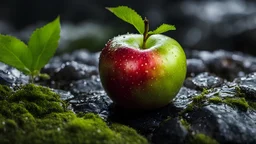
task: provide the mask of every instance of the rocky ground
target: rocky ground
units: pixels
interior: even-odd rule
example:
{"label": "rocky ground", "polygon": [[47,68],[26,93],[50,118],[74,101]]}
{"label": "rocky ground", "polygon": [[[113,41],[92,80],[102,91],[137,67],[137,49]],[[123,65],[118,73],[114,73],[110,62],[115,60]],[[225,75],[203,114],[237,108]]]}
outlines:
{"label": "rocky ground", "polygon": [[[108,123],[120,123],[132,127],[139,133],[146,137],[150,143],[156,144],[187,143],[256,143],[256,58],[249,55],[237,52],[230,52],[222,50],[217,50],[212,52],[206,51],[186,51],[188,68],[187,77],[183,86],[173,101],[168,105],[162,108],[151,111],[133,111],[125,110],[116,106],[109,98],[106,94],[101,85],[98,73],[98,59],[99,53],[92,53],[85,50],[77,50],[70,53],[66,53],[52,58],[42,71],[50,75],[51,79],[47,80],[41,79],[36,79],[36,84],[47,86],[51,88],[60,95],[63,100],[67,100],[70,104],[69,108],[76,112],[91,112],[97,114],[101,117]],[[17,70],[0,63],[0,84],[15,87],[20,84],[28,82],[28,77],[24,75]]]}

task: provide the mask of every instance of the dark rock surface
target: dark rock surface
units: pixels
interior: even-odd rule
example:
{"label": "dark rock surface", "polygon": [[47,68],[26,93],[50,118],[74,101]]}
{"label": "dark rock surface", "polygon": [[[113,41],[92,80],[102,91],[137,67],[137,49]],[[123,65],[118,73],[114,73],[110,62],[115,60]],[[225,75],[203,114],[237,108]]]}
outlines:
{"label": "dark rock surface", "polygon": [[180,144],[184,143],[187,135],[188,135],[188,131],[182,124],[178,118],[172,118],[174,119],[166,120],[162,125],[161,123],[159,127],[155,132],[154,137],[152,139],[153,143],[160,144],[175,144],[179,143]]}
{"label": "dark rock surface", "polygon": [[[79,50],[71,53],[54,57],[44,68],[42,72],[49,74],[52,78],[48,80],[41,79],[37,79],[35,83],[51,87],[56,92],[60,94],[63,100],[69,101],[71,109],[75,112],[92,112],[100,115],[106,121],[110,123],[115,122],[127,125],[135,129],[146,137],[154,144],[188,143],[192,142],[195,137],[205,135],[201,140],[223,143],[256,143],[256,109],[256,81],[255,64],[256,58],[249,55],[221,50],[211,52],[205,51],[190,51],[188,54],[188,70],[187,77],[182,88],[170,104],[161,108],[149,111],[135,111],[123,109],[115,105],[105,92],[100,82],[98,71],[98,59],[99,53],[91,53],[85,50]],[[0,83],[14,88],[16,85],[28,82],[28,77],[16,70],[3,64],[0,64]]]}

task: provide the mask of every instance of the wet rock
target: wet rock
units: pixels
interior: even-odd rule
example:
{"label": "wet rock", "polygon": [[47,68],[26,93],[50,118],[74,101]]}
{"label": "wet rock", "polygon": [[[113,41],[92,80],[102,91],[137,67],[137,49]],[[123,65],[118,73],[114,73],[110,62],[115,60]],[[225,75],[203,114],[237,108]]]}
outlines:
{"label": "wet rock", "polygon": [[110,110],[109,120],[113,122],[117,122],[131,126],[150,139],[151,139],[154,130],[159,127],[160,123],[161,123],[165,120],[170,117],[177,117],[182,110],[191,102],[193,96],[197,95],[197,91],[182,87],[181,89],[173,101],[168,105],[164,107],[154,110],[149,111],[129,110],[123,109],[117,106],[113,105]]}
{"label": "wet rock", "polygon": [[202,73],[193,78],[190,78],[185,81],[184,85],[189,88],[196,89],[200,90],[213,88],[221,86],[224,82],[224,80],[223,79],[210,74],[211,73],[205,72],[203,73]]}
{"label": "wet rock", "polygon": [[101,91],[103,90],[99,91],[81,92],[77,95],[75,95],[75,98],[70,101],[70,104],[72,104],[72,106],[75,112],[90,112],[98,114],[103,118],[105,119],[108,117],[109,113],[109,106],[113,103],[111,99],[106,95],[105,91]]}
{"label": "wet rock", "polygon": [[224,104],[219,105],[211,104],[204,107],[198,109],[192,112],[185,116],[186,120],[190,123],[191,129],[197,133],[203,133],[215,139],[220,143],[254,143],[256,142],[256,138],[254,136],[256,133],[256,127],[255,122],[256,118],[256,114],[254,110],[250,110],[245,112],[240,111],[233,108]]}
{"label": "wet rock", "polygon": [[15,81],[15,77],[11,75],[8,74],[8,73],[1,70],[0,71],[0,84],[3,85],[9,85],[9,86],[13,84]]}
{"label": "wet rock", "polygon": [[[68,69],[72,69],[71,67],[73,67],[73,69],[80,70],[83,67],[88,67],[87,70],[94,68],[94,69],[97,73],[98,69],[97,67],[98,65],[99,52],[95,53],[89,52],[88,50],[84,49],[82,50],[76,50],[69,54],[70,53],[61,54],[63,55],[53,57],[47,65],[42,69],[42,73],[46,73],[54,77],[56,72],[60,71],[64,68]],[[85,69],[86,71],[86,68]]]}
{"label": "wet rock", "polygon": [[182,109],[186,108],[188,104],[192,101],[192,98],[196,95],[200,94],[200,92],[195,90],[184,87],[182,87],[179,92],[173,100],[173,102],[172,102],[175,107],[178,108]]}
{"label": "wet rock", "polygon": [[231,84],[226,84],[221,87],[219,87],[215,88],[207,91],[209,92],[205,94],[205,97],[209,98],[212,97],[217,96],[223,98],[229,98],[236,97],[238,95],[238,91],[236,85],[237,87],[237,85],[233,83]]}
{"label": "wet rock", "polygon": [[69,62],[67,62],[63,64],[62,64],[60,68],[56,69],[56,71],[53,77],[53,80],[70,81],[74,80],[78,80],[91,77],[93,75],[97,75],[98,73],[98,69],[96,67],[92,66],[90,66],[73,61]]}
{"label": "wet rock", "polygon": [[0,84],[12,86],[14,86],[18,84],[24,83],[28,83],[29,79],[28,76],[26,76],[22,73],[16,69],[2,63],[0,63]]}
{"label": "wet rock", "polygon": [[244,54],[237,52],[238,53],[232,52],[230,52],[222,50],[217,50],[212,52],[206,51],[192,51],[191,57],[198,58],[202,60],[206,65],[209,71],[210,72],[215,74],[221,77],[231,81],[235,78],[238,77],[243,76],[250,73],[255,71],[256,67],[256,58],[249,55]]}
{"label": "wet rock", "polygon": [[73,57],[73,60],[78,62],[81,63],[91,66],[98,66],[100,52],[94,53],[92,53],[88,51],[85,49],[81,50],[77,50],[73,52],[72,51],[71,57]]}
{"label": "wet rock", "polygon": [[252,73],[248,75],[247,76],[238,78],[233,81],[236,82],[239,86],[242,92],[245,93],[246,97],[251,98],[252,98],[256,101],[255,97],[256,99],[256,73]]}
{"label": "wet rock", "polygon": [[207,68],[201,59],[187,59],[187,76],[194,76],[200,74],[198,73],[206,72],[207,70]]}
{"label": "wet rock", "polygon": [[70,91],[73,93],[78,94],[82,92],[83,93],[91,92],[92,91],[103,90],[103,88],[101,84],[99,76],[93,76],[87,79],[84,79],[76,81],[72,83],[71,84]]}
{"label": "wet rock", "polygon": [[160,124],[159,128],[158,128],[154,131],[154,135],[152,138],[152,142],[155,144],[183,144],[188,133],[187,129],[183,126],[178,118],[170,118],[170,119],[165,121],[161,124]]}
{"label": "wet rock", "polygon": [[74,95],[72,94],[71,93],[71,92],[58,89],[52,89],[52,91],[53,91],[58,94],[59,94],[61,99],[65,101],[67,101],[73,99],[74,99]]}

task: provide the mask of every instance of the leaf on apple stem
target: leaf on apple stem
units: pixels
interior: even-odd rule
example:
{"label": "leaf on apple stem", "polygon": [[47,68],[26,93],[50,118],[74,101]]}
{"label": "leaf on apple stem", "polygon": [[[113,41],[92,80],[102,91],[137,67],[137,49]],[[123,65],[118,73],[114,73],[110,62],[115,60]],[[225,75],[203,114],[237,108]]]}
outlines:
{"label": "leaf on apple stem", "polygon": [[175,26],[173,25],[166,24],[162,24],[162,25],[158,27],[158,28],[153,31],[149,31],[148,34],[152,35],[153,34],[158,34],[166,32],[172,30],[176,30]]}
{"label": "leaf on apple stem", "polygon": [[118,17],[123,20],[131,24],[137,29],[140,34],[143,34],[144,32],[144,22],[142,18],[137,12],[130,8],[126,6],[120,6],[116,7],[108,7],[106,8]]}
{"label": "leaf on apple stem", "polygon": [[117,7],[109,7],[105,8],[107,9],[113,13],[118,17],[123,20],[133,25],[138,31],[141,34],[150,36],[154,34],[159,34],[172,30],[176,30],[175,26],[174,25],[164,24],[160,25],[158,28],[153,31],[145,31],[145,26],[146,28],[144,21],[140,15],[137,12],[130,8],[126,6],[119,6]]}

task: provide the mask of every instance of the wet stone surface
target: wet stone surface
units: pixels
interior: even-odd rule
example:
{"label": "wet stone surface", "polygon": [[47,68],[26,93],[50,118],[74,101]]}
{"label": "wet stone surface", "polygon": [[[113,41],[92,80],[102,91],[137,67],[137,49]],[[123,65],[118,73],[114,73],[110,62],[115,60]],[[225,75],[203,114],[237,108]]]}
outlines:
{"label": "wet stone surface", "polygon": [[[186,143],[190,143],[197,134],[208,136],[212,140],[214,140],[220,143],[256,143],[256,109],[256,75],[255,71],[256,63],[256,58],[242,53],[233,53],[221,50],[211,52],[205,51],[190,51],[188,55],[188,68],[187,77],[182,88],[170,104],[164,107],[150,111],[126,110],[114,104],[105,92],[101,84],[98,71],[98,59],[99,53],[90,53],[85,50],[78,50],[68,54],[64,54],[53,58],[44,68],[42,72],[51,76],[51,79],[45,80],[40,78],[36,80],[36,83],[52,88],[55,92],[60,94],[61,98],[69,102],[71,106],[69,107],[75,112],[92,112],[100,115],[103,119],[109,123],[118,122],[130,126],[146,137],[152,144]],[[24,84],[28,82],[28,77],[16,70],[10,67],[0,63],[0,83],[12,87],[19,84]]]}

